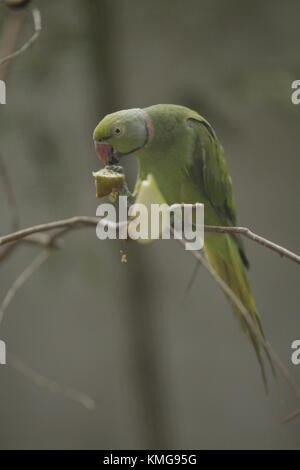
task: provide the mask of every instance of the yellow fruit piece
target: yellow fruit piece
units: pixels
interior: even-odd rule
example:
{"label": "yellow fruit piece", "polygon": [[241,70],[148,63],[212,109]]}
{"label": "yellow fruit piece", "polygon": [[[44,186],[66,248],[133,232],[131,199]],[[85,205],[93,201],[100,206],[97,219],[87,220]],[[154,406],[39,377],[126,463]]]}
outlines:
{"label": "yellow fruit piece", "polygon": [[96,195],[98,197],[103,197],[117,191],[123,184],[125,179],[124,174],[116,172],[113,168],[108,166],[96,172],[92,172],[95,179]]}

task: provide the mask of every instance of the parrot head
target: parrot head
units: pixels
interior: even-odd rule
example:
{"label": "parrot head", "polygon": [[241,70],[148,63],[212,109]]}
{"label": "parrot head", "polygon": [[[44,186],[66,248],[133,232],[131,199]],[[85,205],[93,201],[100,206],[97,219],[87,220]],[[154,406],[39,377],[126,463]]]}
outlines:
{"label": "parrot head", "polygon": [[125,110],[106,115],[98,124],[94,131],[93,136],[96,152],[101,161],[107,164],[117,164],[121,156],[131,154],[138,150],[142,149],[150,140],[152,132],[152,127],[150,119],[144,110],[136,108],[136,109]]}

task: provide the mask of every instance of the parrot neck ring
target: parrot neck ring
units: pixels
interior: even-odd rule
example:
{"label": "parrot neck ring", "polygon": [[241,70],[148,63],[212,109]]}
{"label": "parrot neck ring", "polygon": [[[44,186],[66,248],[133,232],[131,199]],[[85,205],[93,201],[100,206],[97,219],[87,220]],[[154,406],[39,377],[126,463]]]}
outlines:
{"label": "parrot neck ring", "polygon": [[145,121],[145,139],[144,143],[140,146],[134,148],[127,152],[120,152],[115,149],[111,144],[104,142],[109,140],[112,136],[107,136],[102,138],[94,142],[95,146],[96,153],[100,159],[102,161],[106,164],[110,165],[119,163],[121,157],[131,154],[143,148],[150,142],[153,132],[152,122],[147,114],[144,110],[140,110],[143,112]]}

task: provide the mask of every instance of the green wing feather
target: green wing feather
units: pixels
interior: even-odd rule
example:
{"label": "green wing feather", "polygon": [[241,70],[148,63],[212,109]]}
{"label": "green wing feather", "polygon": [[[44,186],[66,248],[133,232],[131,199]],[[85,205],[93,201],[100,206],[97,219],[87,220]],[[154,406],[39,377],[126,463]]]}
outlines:
{"label": "green wing feather", "polygon": [[[228,171],[223,149],[213,129],[207,121],[199,116],[200,120],[193,118],[188,119],[189,124],[195,129],[196,135],[192,164],[190,168],[190,173],[196,184],[200,186],[211,205],[216,211],[219,221],[218,225],[229,226],[237,226],[237,221],[235,203],[233,194],[231,178]],[[249,263],[245,251],[241,237],[233,235],[238,247],[243,262],[246,268],[249,268]]]}
{"label": "green wing feather", "polygon": [[[188,125],[194,130],[194,140],[193,153],[188,170],[190,177],[197,186],[205,204],[205,224],[231,226],[236,225],[237,221],[235,204],[233,195],[231,178],[228,172],[223,150],[214,131],[208,122],[199,116],[199,120],[194,117],[188,119]],[[208,233],[205,236],[205,251],[210,262],[220,276],[238,297],[248,311],[258,330],[264,338],[259,317],[253,296],[250,289],[245,270],[249,266],[241,238],[235,235]],[[247,332],[254,347],[261,369],[264,382],[267,389],[265,372],[261,352],[261,345],[256,336],[246,323],[237,307],[232,305],[234,311],[238,318],[243,330]],[[272,362],[269,358],[272,367]]]}

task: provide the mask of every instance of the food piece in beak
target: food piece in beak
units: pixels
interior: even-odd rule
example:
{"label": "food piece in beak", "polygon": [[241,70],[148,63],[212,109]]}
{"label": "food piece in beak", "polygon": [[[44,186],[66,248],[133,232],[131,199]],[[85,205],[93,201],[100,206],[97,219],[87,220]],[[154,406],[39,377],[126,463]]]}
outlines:
{"label": "food piece in beak", "polygon": [[92,172],[95,179],[96,193],[96,197],[103,197],[119,189],[124,185],[125,177],[123,173],[123,169],[121,167],[107,166],[106,167],[96,172]]}

